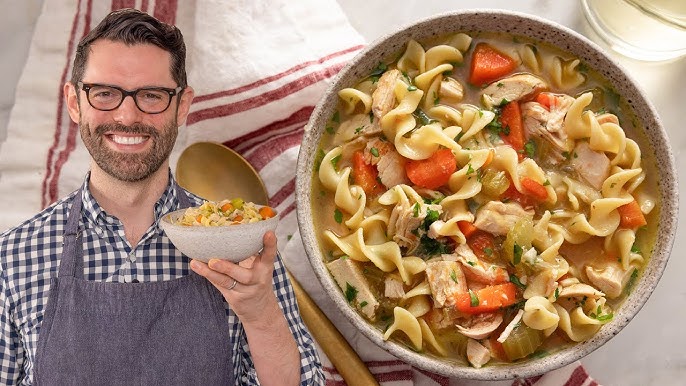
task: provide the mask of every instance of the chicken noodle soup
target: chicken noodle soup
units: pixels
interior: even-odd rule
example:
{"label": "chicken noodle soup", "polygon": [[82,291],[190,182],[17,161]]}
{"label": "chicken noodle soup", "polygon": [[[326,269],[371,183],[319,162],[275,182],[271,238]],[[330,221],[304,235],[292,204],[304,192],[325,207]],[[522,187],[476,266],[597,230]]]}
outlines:
{"label": "chicken noodle soup", "polygon": [[425,42],[409,41],[395,59],[381,64],[355,86],[339,90],[339,106],[324,129],[315,170],[313,206],[318,209],[315,221],[325,263],[350,305],[384,333],[384,339],[396,340],[419,352],[478,367],[542,355],[593,337],[621,305],[649,256],[653,243],[659,207],[655,177],[644,171],[654,166],[654,160],[641,154],[648,144],[627,105],[600,76],[575,58],[553,47],[506,34],[457,34]]}
{"label": "chicken noodle soup", "polygon": [[226,199],[219,202],[209,201],[205,201],[202,205],[197,207],[187,208],[183,215],[178,218],[176,224],[188,226],[224,226],[251,223],[274,217],[275,213],[271,207],[267,206],[259,206],[251,202],[246,202],[240,198],[236,198],[231,200]]}

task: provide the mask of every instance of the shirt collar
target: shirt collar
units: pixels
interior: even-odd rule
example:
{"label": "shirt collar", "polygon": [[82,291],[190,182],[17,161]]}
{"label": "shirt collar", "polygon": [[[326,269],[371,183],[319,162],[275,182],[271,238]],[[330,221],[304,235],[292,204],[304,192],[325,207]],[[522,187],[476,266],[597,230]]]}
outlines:
{"label": "shirt collar", "polygon": [[[89,188],[90,175],[90,171],[86,174],[82,188],[81,197],[83,205],[83,213],[88,220],[98,225],[107,227],[116,226],[121,226],[120,220],[116,217],[108,213],[101,207],[93,196]],[[154,206],[154,212],[155,222],[156,224],[163,215],[180,207],[179,199],[177,193],[179,192],[175,188],[176,182],[170,169],[169,174],[168,184],[163,193]]]}

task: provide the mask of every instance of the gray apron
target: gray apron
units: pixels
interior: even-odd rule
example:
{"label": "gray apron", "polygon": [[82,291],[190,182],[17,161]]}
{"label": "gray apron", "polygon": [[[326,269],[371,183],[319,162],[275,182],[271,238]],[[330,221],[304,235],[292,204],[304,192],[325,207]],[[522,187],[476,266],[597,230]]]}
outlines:
{"label": "gray apron", "polygon": [[[70,210],[64,236],[63,252],[57,278],[51,280],[49,298],[40,330],[35,362],[34,381],[36,385],[234,385],[232,355],[229,338],[229,328],[222,296],[205,278],[191,271],[189,275],[169,281],[137,283],[120,283],[88,281],[83,278],[83,244],[78,227],[82,205],[80,190]],[[185,193],[175,185],[182,209],[191,205]]]}

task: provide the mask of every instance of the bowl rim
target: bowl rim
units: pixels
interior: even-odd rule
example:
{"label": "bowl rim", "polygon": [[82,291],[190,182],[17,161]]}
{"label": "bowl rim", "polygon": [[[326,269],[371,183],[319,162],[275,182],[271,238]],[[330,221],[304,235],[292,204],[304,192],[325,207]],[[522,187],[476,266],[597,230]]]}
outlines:
{"label": "bowl rim", "polygon": [[[604,49],[581,34],[561,24],[535,15],[500,9],[477,8],[436,14],[405,25],[376,39],[357,54],[332,80],[314,109],[305,127],[296,168],[296,188],[297,218],[306,253],[315,274],[329,297],[349,322],[375,344],[398,358],[418,367],[447,376],[483,380],[500,380],[536,376],[569,364],[584,357],[600,347],[620,332],[643,307],[657,285],[668,261],[676,233],[678,218],[678,178],[672,149],[658,113],[639,85],[625,68],[606,53]],[[458,366],[414,352],[398,343],[383,340],[381,331],[373,327],[345,301],[343,294],[324,264],[316,236],[310,198],[314,159],[324,124],[333,112],[336,91],[361,78],[360,73],[354,74],[355,67],[368,55],[382,56],[394,40],[402,42],[392,53],[401,52],[408,39],[402,37],[410,31],[456,19],[486,17],[503,18],[507,21],[524,19],[535,25],[540,36],[534,37],[512,27],[489,28],[485,31],[502,32],[523,35],[535,41],[546,42],[587,62],[596,61],[609,67],[603,68],[594,65],[590,66],[607,80],[621,96],[629,94],[633,100],[627,101],[641,125],[662,175],[669,178],[657,180],[660,199],[659,215],[655,241],[651,255],[632,291],[615,313],[615,317],[590,339],[546,356],[506,365],[493,365],[477,369],[470,366]],[[575,48],[560,46],[548,34],[560,35],[556,39],[569,40]],[[371,68],[359,70],[363,75],[369,73]],[[429,34],[416,38],[420,40],[428,38]],[[452,32],[474,32],[465,29]],[[433,33],[437,36],[450,32]]]}

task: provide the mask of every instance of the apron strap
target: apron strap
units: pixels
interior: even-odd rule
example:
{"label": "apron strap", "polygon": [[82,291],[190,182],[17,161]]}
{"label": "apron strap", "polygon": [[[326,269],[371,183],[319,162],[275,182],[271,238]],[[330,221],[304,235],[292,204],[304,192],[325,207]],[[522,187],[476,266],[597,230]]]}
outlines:
{"label": "apron strap", "polygon": [[73,277],[77,271],[77,266],[81,268],[81,272],[79,276],[82,276],[83,266],[82,258],[83,254],[83,247],[78,242],[81,238],[79,227],[79,221],[81,217],[82,199],[82,187],[76,194],[69,212],[63,238],[63,250],[58,275],[58,277]]}

